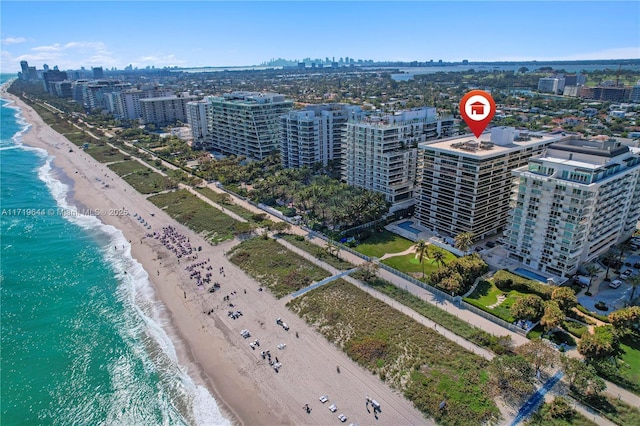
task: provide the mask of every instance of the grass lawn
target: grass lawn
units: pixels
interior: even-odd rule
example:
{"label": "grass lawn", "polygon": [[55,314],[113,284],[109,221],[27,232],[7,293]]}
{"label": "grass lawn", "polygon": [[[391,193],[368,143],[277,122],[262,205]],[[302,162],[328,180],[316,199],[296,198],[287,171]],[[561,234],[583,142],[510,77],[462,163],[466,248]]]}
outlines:
{"label": "grass lawn", "polygon": [[[490,281],[481,281],[478,285],[473,293],[464,300],[508,322],[512,322],[516,320],[511,314],[510,309],[511,305],[520,297],[525,295],[524,294],[513,290],[506,292],[499,289]],[[488,307],[498,302],[498,296],[503,294],[507,296],[507,297],[501,304],[493,308]]]}
{"label": "grass lawn", "polygon": [[[400,256],[394,256],[385,259],[381,262],[407,274],[413,275],[417,278],[422,278],[423,266],[426,278],[433,272],[438,269],[439,265],[430,259],[425,258],[422,265],[413,253]],[[455,255],[445,250],[430,244],[428,252],[439,251],[445,254],[444,264],[446,264],[457,257]]]}
{"label": "grass lawn", "polygon": [[621,347],[625,354],[621,356],[622,361],[630,368],[621,368],[622,376],[634,383],[640,384],[640,337],[636,335],[634,336],[627,336],[621,340]]}
{"label": "grass lawn", "polygon": [[353,268],[355,265],[347,261],[328,254],[323,248],[305,239],[301,240],[297,238],[298,236],[287,234],[282,234],[280,238],[318,258],[328,264],[340,270],[347,270]]}
{"label": "grass lawn", "polygon": [[271,290],[276,297],[280,298],[284,296],[330,276],[329,273],[289,250],[271,238],[267,239],[257,237],[243,242],[231,250],[228,254],[230,260],[246,272],[257,281]]}
{"label": "grass lawn", "polygon": [[618,359],[617,363],[617,367],[605,363],[601,366],[596,365],[596,369],[600,376],[640,396],[640,336],[636,335],[629,335],[620,339],[622,354]]}
{"label": "grass lawn", "polygon": [[[439,424],[462,425],[496,424],[500,413],[490,395],[487,383],[486,360],[472,353],[359,289],[343,280],[337,280],[309,292],[289,302],[287,306],[340,348],[355,361],[400,391],[425,414],[434,418]],[[437,406],[445,398],[447,402],[447,409],[440,411]]]}
{"label": "grass lawn", "polygon": [[143,194],[149,194],[164,191],[167,187],[167,178],[153,171],[135,160],[129,160],[111,164],[107,166],[131,185],[139,192]]}
{"label": "grass lawn", "polygon": [[239,222],[201,200],[186,190],[180,190],[151,196],[147,199],[160,208],[164,209],[170,216],[191,229],[202,234],[211,242],[216,243],[233,238],[233,234]]}
{"label": "grass lawn", "polygon": [[600,394],[600,395],[579,399],[600,410],[605,416],[618,425],[640,425],[640,409],[629,405],[623,401],[618,399],[615,397],[604,394]]}
{"label": "grass lawn", "polygon": [[403,252],[415,244],[413,242],[388,231],[385,230],[381,232],[376,232],[364,241],[356,246],[354,249],[368,256],[379,258],[388,253],[396,253]]}

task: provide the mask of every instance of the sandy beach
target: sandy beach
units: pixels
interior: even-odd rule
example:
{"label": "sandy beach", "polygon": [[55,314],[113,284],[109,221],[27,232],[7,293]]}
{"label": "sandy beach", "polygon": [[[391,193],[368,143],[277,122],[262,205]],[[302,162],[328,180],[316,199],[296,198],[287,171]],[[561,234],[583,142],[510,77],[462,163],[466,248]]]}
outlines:
{"label": "sandy beach", "polygon": [[[59,179],[73,184],[69,204],[101,212],[98,217],[104,222],[119,229],[130,242],[132,256],[144,266],[155,289],[157,298],[166,309],[166,330],[174,342],[179,360],[196,383],[206,386],[214,396],[226,417],[236,424],[255,425],[300,424],[320,425],[339,424],[338,414],[344,413],[348,419],[345,423],[396,425],[432,424],[403,397],[369,372],[360,367],[285,307],[285,301],[276,299],[266,291],[258,291],[260,285],[228,261],[223,254],[238,242],[229,241],[214,247],[194,232],[176,222],[115,174],[45,124],[32,108],[10,94],[2,93],[2,97],[13,100],[32,127],[23,137],[25,144],[45,149],[53,156]],[[193,247],[203,247],[195,260],[180,259],[159,240],[147,235],[154,231],[158,232],[170,226]],[[198,286],[190,274],[194,269],[213,274],[211,279],[220,283],[220,289],[213,294],[206,290],[211,285]],[[364,404],[367,395],[382,403],[382,411],[376,420]],[[276,372],[260,354],[266,350],[283,365]],[[274,321],[279,317],[291,327],[287,332]],[[240,310],[242,315],[235,319],[227,315],[229,310]],[[135,216],[142,216],[153,230],[146,229]],[[247,340],[239,334],[245,328],[252,333]],[[253,349],[248,345],[257,338],[261,345]],[[328,395],[329,401],[324,404],[319,401],[320,395]],[[332,403],[338,407],[335,413],[327,409]],[[206,261],[188,271],[184,267]],[[311,409],[309,413],[303,408],[306,403]]]}

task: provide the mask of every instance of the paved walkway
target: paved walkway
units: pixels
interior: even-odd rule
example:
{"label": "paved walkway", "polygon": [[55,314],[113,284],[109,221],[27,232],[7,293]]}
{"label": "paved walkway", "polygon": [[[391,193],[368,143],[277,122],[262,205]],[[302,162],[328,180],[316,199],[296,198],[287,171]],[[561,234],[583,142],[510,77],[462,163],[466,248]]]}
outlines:
{"label": "paved walkway", "polygon": [[410,247],[402,252],[391,253],[387,253],[380,257],[379,260],[383,260],[387,258],[399,256],[403,256],[411,253],[415,253],[415,244]]}
{"label": "paved walkway", "polygon": [[539,405],[544,399],[546,393],[552,389],[563,376],[563,371],[558,371],[524,403],[511,424],[511,426],[516,426],[528,417],[532,412],[536,411]]}
{"label": "paved walkway", "polygon": [[354,269],[347,270],[335,275],[333,275],[320,281],[310,285],[297,291],[290,295],[291,298],[296,298],[309,291],[319,287],[323,285],[350,274],[351,273],[356,271],[360,268],[352,268]]}

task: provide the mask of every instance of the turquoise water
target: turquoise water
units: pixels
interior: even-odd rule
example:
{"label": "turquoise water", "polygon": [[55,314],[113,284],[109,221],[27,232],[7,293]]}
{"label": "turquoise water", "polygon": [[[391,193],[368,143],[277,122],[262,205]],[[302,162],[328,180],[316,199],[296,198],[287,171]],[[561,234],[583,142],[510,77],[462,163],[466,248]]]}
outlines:
{"label": "turquoise water", "polygon": [[541,282],[546,284],[547,282],[547,278],[532,271],[530,271],[520,267],[517,267],[513,272],[526,278],[527,278]]}
{"label": "turquoise water", "polygon": [[397,224],[397,226],[412,233],[416,235],[420,234],[422,231],[412,226],[412,222],[410,221],[407,221]]}
{"label": "turquoise water", "polygon": [[195,385],[177,359],[174,346],[163,327],[164,308],[156,300],[146,272],[130,255],[130,247],[120,231],[102,224],[94,217],[64,217],[47,213],[60,207],[75,208],[67,204],[68,187],[59,180],[46,152],[21,145],[21,134],[26,128],[17,111],[2,99],[1,111],[0,172],[0,215],[1,353],[1,417],[3,425],[32,424],[122,424],[133,425],[230,424],[219,412],[215,401],[205,388]]}

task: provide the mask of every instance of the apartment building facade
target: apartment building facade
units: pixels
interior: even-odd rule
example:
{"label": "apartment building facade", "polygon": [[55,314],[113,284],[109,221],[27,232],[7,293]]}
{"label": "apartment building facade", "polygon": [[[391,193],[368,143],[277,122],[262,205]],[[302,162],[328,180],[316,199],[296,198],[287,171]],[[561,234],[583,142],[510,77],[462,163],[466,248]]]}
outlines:
{"label": "apartment building facade", "polygon": [[242,155],[258,160],[280,150],[280,117],[290,111],[293,107],[293,102],[285,99],[284,95],[272,93],[240,92],[235,92],[219,97],[207,97],[209,111],[208,120],[208,135],[204,148],[228,155]]}
{"label": "apartment building facade", "polygon": [[512,201],[513,208],[505,234],[505,247],[509,250],[511,258],[538,270],[562,277],[572,276],[578,269],[579,265],[607,252],[611,247],[631,237],[640,216],[640,155],[632,153],[628,147],[613,139],[603,141],[571,139],[551,144],[544,155],[531,158],[526,166],[514,170],[515,183]]}
{"label": "apartment building facade", "polygon": [[348,122],[346,127],[343,146],[343,160],[342,177],[350,185],[360,187],[382,193],[387,201],[392,203],[391,211],[411,207],[415,202],[415,186],[417,162],[417,147],[419,143],[449,135],[453,132],[453,117],[438,117],[435,108],[422,108],[389,114],[372,116]]}
{"label": "apartment building facade", "polygon": [[511,171],[526,164],[531,156],[541,154],[547,145],[559,140],[563,136],[522,132],[510,127],[497,127],[480,136],[479,140],[470,135],[448,139],[434,143],[423,143],[419,145],[418,185],[415,217],[421,225],[442,236],[453,237],[464,232],[471,232],[476,239],[482,239],[489,236],[502,233],[507,224],[510,208],[510,196],[512,181]]}
{"label": "apartment building facade", "polygon": [[184,94],[181,96],[172,96],[152,98],[140,99],[141,113],[140,121],[144,124],[153,124],[157,126],[165,126],[180,121],[187,122],[187,111],[186,107],[187,103],[198,99],[197,96]]}
{"label": "apartment building facade", "polygon": [[339,168],[342,157],[342,144],[344,132],[348,121],[364,117],[361,107],[342,104],[323,104],[321,105],[310,105],[301,110],[291,111],[281,117],[280,138],[280,150],[283,167],[290,168],[311,167],[319,163],[326,167],[330,161],[337,161]]}
{"label": "apartment building facade", "polygon": [[191,130],[192,139],[194,148],[202,148],[208,136],[208,116],[209,104],[207,100],[203,99],[204,100],[188,102],[186,106],[187,112],[187,122]]}

